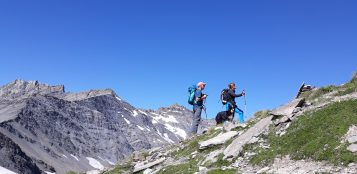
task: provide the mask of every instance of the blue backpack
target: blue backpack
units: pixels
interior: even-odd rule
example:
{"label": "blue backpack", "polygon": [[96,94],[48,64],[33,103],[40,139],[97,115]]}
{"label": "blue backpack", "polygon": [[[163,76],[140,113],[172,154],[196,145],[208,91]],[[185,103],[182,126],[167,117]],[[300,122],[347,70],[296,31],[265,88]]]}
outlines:
{"label": "blue backpack", "polygon": [[195,85],[191,86],[188,88],[188,90],[189,95],[188,102],[190,105],[194,105],[196,103],[195,100],[195,95],[196,89],[197,89]]}

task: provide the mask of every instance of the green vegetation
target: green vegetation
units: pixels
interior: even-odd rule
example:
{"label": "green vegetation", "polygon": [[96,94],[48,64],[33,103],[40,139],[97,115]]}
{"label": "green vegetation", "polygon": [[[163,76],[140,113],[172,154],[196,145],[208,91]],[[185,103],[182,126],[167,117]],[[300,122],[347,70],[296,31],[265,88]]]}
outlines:
{"label": "green vegetation", "polygon": [[258,149],[258,154],[253,157],[250,162],[253,164],[263,165],[272,162],[275,157],[279,157],[287,155],[296,160],[301,159],[306,159],[310,158],[317,161],[326,160],[336,165],[341,164],[346,165],[352,162],[357,162],[357,156],[346,149],[347,145],[343,143],[341,145],[341,138],[347,133],[349,126],[357,124],[357,100],[350,100],[337,103],[333,103],[322,109],[315,112],[311,112],[299,117],[299,119],[292,123],[288,129],[286,134],[280,137],[275,134],[275,128],[271,128],[270,134],[268,136],[268,141],[270,144],[271,148],[267,150]]}
{"label": "green vegetation", "polygon": [[[210,129],[206,134],[202,135],[190,140],[186,140],[184,143],[185,148],[181,149],[177,152],[171,155],[173,156],[177,157],[176,158],[189,156],[189,155],[195,151],[199,151],[199,142],[207,140],[218,135],[223,130],[218,130]],[[218,147],[212,147],[208,149],[203,150],[209,152],[214,150]]]}
{"label": "green vegetation", "polygon": [[[234,128],[230,131],[243,131],[247,130],[251,127],[255,125],[256,123],[262,119],[267,117],[271,111],[269,110],[263,110],[256,112],[252,118],[253,119],[250,119],[245,123],[246,125],[244,128],[240,126]],[[229,144],[234,140],[230,140],[230,142],[228,142]]]}
{"label": "green vegetation", "polygon": [[216,162],[212,165],[215,167],[219,167],[228,166],[232,163],[228,161],[223,159],[224,155],[223,153],[222,153],[218,155],[217,160],[218,158],[217,162]]}
{"label": "green vegetation", "polygon": [[115,168],[109,171],[104,172],[103,174],[119,174],[123,173],[127,171],[132,171],[133,168],[132,167],[130,164],[130,162],[128,162],[126,163],[117,165]]}
{"label": "green vegetation", "polygon": [[254,114],[254,118],[258,120],[260,120],[268,116],[269,116],[270,110],[262,110],[260,111],[259,111]]}
{"label": "green vegetation", "polygon": [[336,91],[340,88],[332,85],[329,86],[325,87],[322,87],[315,90],[307,91],[303,93],[302,93],[300,97],[302,97],[306,99],[308,101],[312,101],[324,95],[325,94],[335,91]]}
{"label": "green vegetation", "polygon": [[271,112],[271,110],[262,110],[257,112],[256,112],[253,117],[253,119],[249,120],[247,123],[247,128],[251,127],[257,123],[259,121],[269,116]]}
{"label": "green vegetation", "polygon": [[166,167],[158,172],[158,174],[185,174],[194,173],[198,171],[197,161],[192,160],[186,163],[170,166]]}
{"label": "green vegetation", "polygon": [[204,158],[202,154],[198,154],[197,157],[189,160],[184,163],[175,165],[167,166],[159,171],[158,174],[181,174],[194,173],[198,171],[199,162],[203,160]]}
{"label": "green vegetation", "polygon": [[[184,144],[184,148],[170,155],[178,159],[181,157],[190,157],[192,153],[196,151],[199,152],[195,158],[193,159],[189,159],[186,163],[170,166],[168,166],[160,170],[159,174],[169,173],[172,174],[172,173],[179,174],[194,173],[198,171],[198,163],[204,159],[204,155],[209,153],[220,148],[224,145],[213,146],[203,150],[199,150],[199,142],[204,141],[211,138],[217,136],[220,132],[221,134],[222,130],[214,130],[213,128],[209,130],[207,134],[202,135],[190,140],[187,140]],[[229,162],[225,160],[223,160],[223,154],[221,154],[218,158],[217,162],[211,165],[215,167],[228,166]]]}
{"label": "green vegetation", "polygon": [[71,171],[70,171],[65,174],[77,174],[77,172]]}
{"label": "green vegetation", "polygon": [[224,155],[223,153],[219,154],[217,157],[217,161],[213,163],[211,162],[206,163],[205,166],[205,167],[210,168],[222,168],[220,167],[226,166],[226,167],[230,165],[232,163],[228,161],[223,159]]}
{"label": "green vegetation", "polygon": [[222,170],[220,169],[213,169],[215,170],[208,171],[207,174],[236,174],[237,172],[237,170],[233,169]]}
{"label": "green vegetation", "polygon": [[357,92],[357,72],[356,72],[350,81],[341,86],[335,86],[331,85],[326,87],[322,87],[315,90],[303,92],[300,97],[304,97],[306,100],[311,101],[316,99],[319,98],[325,94],[332,92],[336,92],[335,96],[341,96],[349,94],[355,92]]}
{"label": "green vegetation", "polygon": [[357,92],[357,72],[356,72],[351,80],[347,83],[343,85],[342,85],[341,89],[343,90],[341,90],[336,94],[340,96],[355,92]]}

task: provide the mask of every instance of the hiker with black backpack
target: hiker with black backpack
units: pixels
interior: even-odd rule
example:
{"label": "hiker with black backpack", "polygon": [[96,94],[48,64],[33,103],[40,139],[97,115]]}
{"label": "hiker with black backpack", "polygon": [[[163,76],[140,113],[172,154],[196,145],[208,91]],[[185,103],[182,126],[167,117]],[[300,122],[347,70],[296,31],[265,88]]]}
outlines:
{"label": "hiker with black backpack", "polygon": [[239,123],[244,124],[244,111],[239,108],[238,107],[235,101],[235,98],[245,96],[245,92],[243,89],[242,93],[238,94],[235,93],[236,87],[235,83],[231,83],[228,85],[228,89],[226,89],[222,90],[221,95],[222,105],[223,103],[226,107],[226,111],[231,111],[229,110],[235,111],[231,113],[233,114],[232,120],[233,122],[234,117],[234,113],[238,113],[239,117]]}
{"label": "hiker with black backpack", "polygon": [[199,82],[196,87],[194,86],[189,88],[189,98],[188,103],[192,105],[193,105],[193,121],[192,126],[190,131],[191,135],[193,135],[197,134],[198,127],[200,123],[201,119],[201,115],[202,111],[204,108],[204,101],[207,97],[208,96],[207,94],[203,94],[202,92],[204,89],[206,85],[207,84],[203,82]]}

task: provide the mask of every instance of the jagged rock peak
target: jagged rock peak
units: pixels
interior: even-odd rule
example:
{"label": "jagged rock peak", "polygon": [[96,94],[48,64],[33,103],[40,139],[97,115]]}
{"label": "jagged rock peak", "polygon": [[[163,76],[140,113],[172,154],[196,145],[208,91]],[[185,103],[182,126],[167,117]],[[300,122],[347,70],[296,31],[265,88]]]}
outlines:
{"label": "jagged rock peak", "polygon": [[59,93],[63,93],[65,92],[64,85],[59,85],[53,86],[47,85],[49,84],[40,83],[36,80],[37,81],[28,81],[18,79],[8,84],[1,87],[0,90],[0,97],[8,97],[15,98],[21,96],[26,96],[36,94],[46,94]]}
{"label": "jagged rock peak", "polygon": [[94,97],[106,95],[110,95],[116,97],[118,97],[115,92],[111,89],[106,89],[102,90],[91,90],[83,92],[77,93],[71,93],[67,94],[64,98],[67,100],[71,101],[75,101],[82,100]]}
{"label": "jagged rock peak", "polygon": [[191,110],[181,105],[177,104],[173,104],[173,105],[165,107],[161,107],[156,110],[150,109],[138,109],[144,112],[153,113],[158,113],[172,111],[189,111]]}
{"label": "jagged rock peak", "polygon": [[175,104],[174,104],[168,107],[168,108],[181,109],[187,109],[187,108],[177,103]]}
{"label": "jagged rock peak", "polygon": [[185,107],[181,105],[177,104],[173,104],[173,105],[166,107],[162,107],[157,110],[158,112],[163,111],[174,110],[179,111],[190,110]]}

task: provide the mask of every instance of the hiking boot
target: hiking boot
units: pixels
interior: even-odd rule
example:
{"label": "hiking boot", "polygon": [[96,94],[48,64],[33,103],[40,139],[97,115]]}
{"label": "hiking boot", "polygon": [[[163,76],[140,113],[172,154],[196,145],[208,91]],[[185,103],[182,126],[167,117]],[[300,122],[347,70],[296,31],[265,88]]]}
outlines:
{"label": "hiking boot", "polygon": [[248,126],[244,123],[240,123],[239,126],[243,128],[247,127]]}

